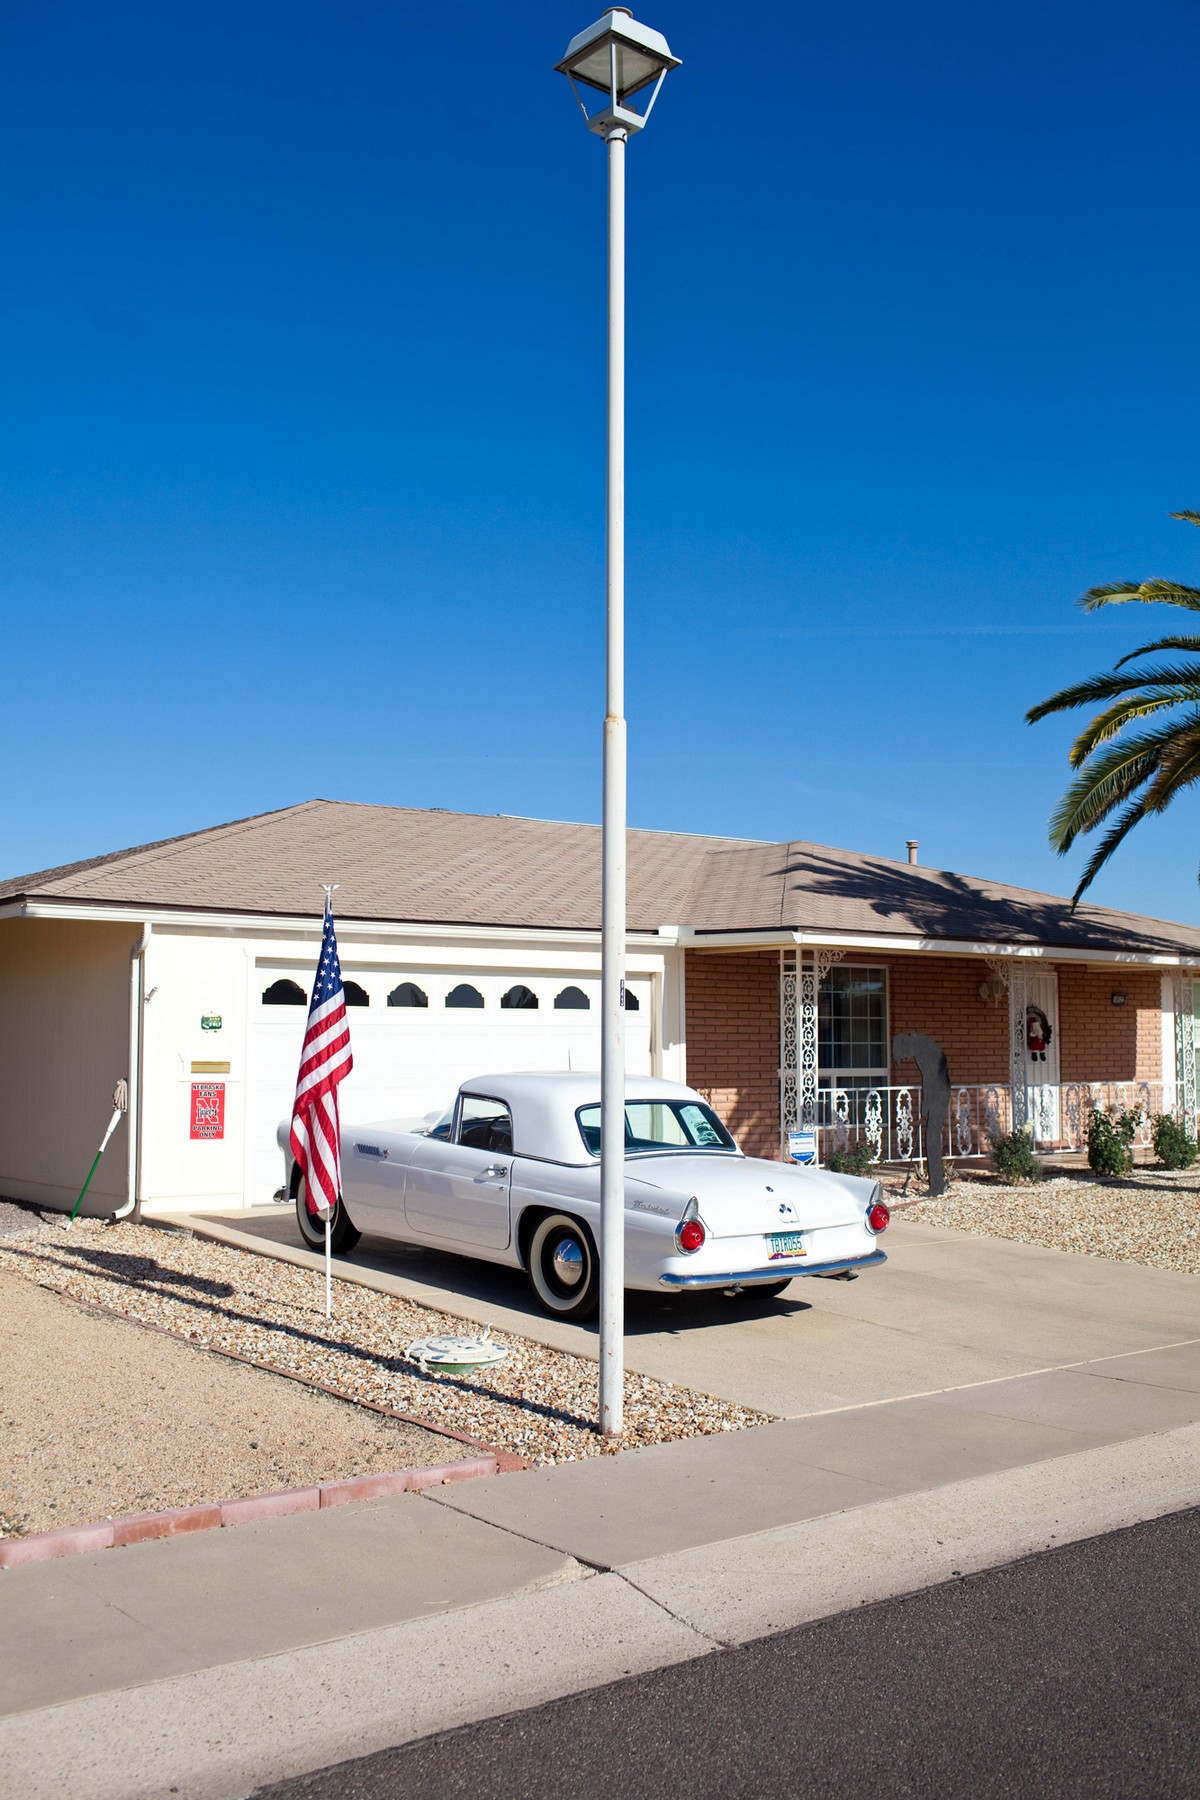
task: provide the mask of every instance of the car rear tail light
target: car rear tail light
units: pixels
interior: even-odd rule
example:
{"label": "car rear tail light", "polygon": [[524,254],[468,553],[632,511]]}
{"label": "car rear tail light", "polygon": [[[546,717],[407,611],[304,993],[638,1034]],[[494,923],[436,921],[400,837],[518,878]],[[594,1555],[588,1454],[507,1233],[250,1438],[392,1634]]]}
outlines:
{"label": "car rear tail light", "polygon": [[681,1222],[676,1231],[677,1242],[681,1251],[689,1254],[698,1251],[706,1241],[705,1227],[698,1218],[687,1218]]}
{"label": "car rear tail light", "polygon": [[886,1229],[890,1220],[889,1208],[878,1200],[869,1207],[866,1217],[866,1221],[870,1230],[877,1235]]}

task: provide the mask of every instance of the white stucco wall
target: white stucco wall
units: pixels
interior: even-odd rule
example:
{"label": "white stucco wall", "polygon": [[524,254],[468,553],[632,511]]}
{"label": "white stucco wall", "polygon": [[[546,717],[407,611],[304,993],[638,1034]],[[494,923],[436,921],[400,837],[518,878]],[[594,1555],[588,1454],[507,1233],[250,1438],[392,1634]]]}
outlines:
{"label": "white stucco wall", "polygon": [[[129,1073],[129,958],[140,934],[133,924],[10,918],[0,922],[0,1194],[59,1207],[74,1205],[111,1114],[113,1086]],[[94,1216],[109,1213],[127,1197],[128,1137],[124,1120],[114,1134],[89,1189],[85,1210]]]}
{"label": "white stucco wall", "polygon": [[[144,1034],[142,1195],[145,1212],[263,1204],[283,1179],[283,1162],[274,1142],[275,1127],[288,1110],[305,1016],[303,1008],[262,1007],[261,992],[280,977],[290,977],[309,993],[319,940],[317,921],[308,931],[156,925],[146,960]],[[351,1040],[360,1044],[355,1070],[340,1090],[344,1120],[419,1115],[445,1103],[456,1081],[489,1067],[566,1067],[564,1043],[571,1034],[576,1068],[581,1050],[593,1068],[599,1061],[599,1001],[588,1014],[553,1011],[552,992],[574,980],[599,981],[599,945],[576,940],[524,939],[501,941],[447,931],[400,937],[340,923],[338,937],[343,974],[369,991],[371,1007],[350,1009]],[[652,1072],[685,1078],[680,981],[681,952],[631,948],[627,970],[645,1009],[635,1027]],[[394,1087],[380,1073],[387,1063],[383,1039],[415,1029],[432,1033],[438,1056],[425,1081],[419,1065]],[[198,1141],[190,1136],[192,1089],[196,1082],[220,1083],[224,1091],[224,1137]],[[386,994],[398,982],[411,979],[430,993],[430,1010],[421,1016],[386,1007]],[[539,988],[542,1006],[535,1012],[499,1011],[499,994],[519,980]],[[479,987],[486,999],[485,1010],[444,1011],[444,992],[463,979]],[[220,1029],[204,1029],[203,1018],[220,1018]]]}
{"label": "white stucco wall", "polygon": [[[145,1213],[262,1204],[283,1179],[283,1162],[274,1145],[275,1126],[289,1108],[305,1009],[262,1006],[262,991],[283,974],[309,992],[321,929],[218,922],[177,922],[160,916],[151,923],[141,976],[140,1195]],[[350,1010],[351,1036],[360,1043],[356,1069],[341,1090],[345,1120],[420,1114],[445,1102],[458,1080],[491,1068],[599,1066],[599,945],[583,938],[510,934],[505,938],[447,930],[406,931],[338,924],[343,973],[369,991],[372,1006]],[[0,1011],[0,1193],[64,1207],[73,1204],[111,1112],[112,1086],[130,1073],[130,957],[142,934],[142,923],[37,917],[0,920],[0,974],[7,1003]],[[631,1067],[686,1079],[681,950],[631,945],[627,972],[642,1011],[629,1016]],[[121,1122],[89,1191],[88,1211],[101,1216],[124,1202],[128,1194],[129,1127]],[[193,1090],[197,1083],[219,1086],[225,1106],[220,1136],[192,1136]],[[431,1007],[421,1015],[386,1007],[389,989],[409,978],[428,990]],[[445,992],[464,979],[485,993],[484,1010],[446,1010]],[[500,1009],[500,995],[517,981],[535,987],[541,1007],[526,1012]],[[554,1009],[555,992],[573,982],[583,983],[594,1001],[590,1012]]]}

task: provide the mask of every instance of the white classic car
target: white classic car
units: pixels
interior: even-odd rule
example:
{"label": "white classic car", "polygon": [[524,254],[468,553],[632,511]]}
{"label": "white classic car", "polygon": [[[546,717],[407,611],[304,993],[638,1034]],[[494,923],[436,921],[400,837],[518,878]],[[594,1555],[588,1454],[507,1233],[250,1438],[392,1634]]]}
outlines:
{"label": "white classic car", "polygon": [[[526,1270],[542,1308],[562,1318],[585,1319],[598,1305],[600,1077],[572,1072],[482,1075],[463,1083],[453,1105],[435,1125],[415,1129],[397,1121],[342,1127],[342,1195],[331,1222],[333,1248],[347,1250],[364,1234],[447,1250]],[[877,1241],[889,1218],[877,1181],[745,1157],[715,1113],[695,1090],[666,1080],[630,1076],[626,1088],[626,1286],[644,1291],[719,1290],[776,1295],[797,1275],[844,1275],[887,1261]],[[309,1213],[303,1179],[291,1157],[286,1120],[277,1134],[288,1164],[288,1185],[305,1245],[324,1248],[324,1224]]]}

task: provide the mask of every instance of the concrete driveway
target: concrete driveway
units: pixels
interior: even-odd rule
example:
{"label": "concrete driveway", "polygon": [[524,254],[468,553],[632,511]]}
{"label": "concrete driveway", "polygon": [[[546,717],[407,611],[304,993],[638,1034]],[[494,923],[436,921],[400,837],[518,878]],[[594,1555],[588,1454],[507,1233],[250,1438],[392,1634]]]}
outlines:
{"label": "concrete driveway", "polygon": [[[1147,1381],[1154,1365],[1148,1353],[1200,1339],[1200,1282],[1193,1277],[997,1239],[981,1239],[899,1220],[885,1234],[889,1263],[850,1282],[799,1278],[774,1302],[720,1295],[627,1295],[627,1361],[631,1369],[788,1418],[936,1393],[1136,1354]],[[350,1255],[334,1259],[340,1273],[492,1326],[596,1358],[597,1330],[550,1320],[537,1307],[521,1273],[446,1254],[364,1238]],[[302,1248],[290,1206],[191,1216],[188,1224],[316,1268],[321,1260]]]}

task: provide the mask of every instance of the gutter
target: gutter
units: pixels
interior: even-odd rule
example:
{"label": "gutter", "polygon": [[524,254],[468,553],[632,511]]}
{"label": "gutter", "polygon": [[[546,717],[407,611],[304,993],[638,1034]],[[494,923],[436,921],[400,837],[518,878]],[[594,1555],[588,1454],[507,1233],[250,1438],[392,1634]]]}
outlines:
{"label": "gutter", "polygon": [[788,930],[704,932],[680,928],[677,942],[688,948],[722,950],[769,948],[835,948],[876,951],[891,954],[933,954],[994,959],[1015,958],[1029,961],[1090,963],[1130,967],[1189,968],[1200,965],[1200,944],[1194,952],[1177,951],[1121,950],[1040,944],[991,942],[929,938],[902,938],[881,934]]}
{"label": "gutter", "polygon": [[128,1128],[127,1153],[128,1160],[127,1201],[112,1214],[114,1223],[133,1214],[137,1222],[141,1219],[142,1147],[142,1088],[145,991],[145,959],[154,927],[148,922],[143,925],[142,934],[130,955],[129,1004],[129,1033]]}

